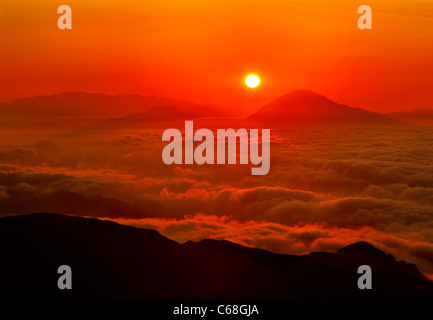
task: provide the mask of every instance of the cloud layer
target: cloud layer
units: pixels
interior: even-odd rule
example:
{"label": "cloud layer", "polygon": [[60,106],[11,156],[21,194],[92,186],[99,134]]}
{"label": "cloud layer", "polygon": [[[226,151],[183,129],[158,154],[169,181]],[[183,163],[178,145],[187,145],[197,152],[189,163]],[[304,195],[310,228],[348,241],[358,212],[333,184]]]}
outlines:
{"label": "cloud layer", "polygon": [[101,132],[97,130],[80,131],[36,140],[31,136],[12,138],[0,148],[0,215],[45,211],[95,217],[111,218],[124,223],[157,229],[165,235],[178,241],[197,240],[205,238],[226,239],[249,246],[264,248],[275,252],[299,254],[312,251],[335,250],[354,241],[367,240],[402,259],[417,263],[424,272],[433,274],[433,154],[432,129],[416,127],[392,128],[354,128],[313,127],[273,130],[271,134],[271,169],[268,175],[252,178],[249,165],[168,166],[162,163],[161,151],[165,144],[161,140],[162,130],[150,128],[136,132]]}

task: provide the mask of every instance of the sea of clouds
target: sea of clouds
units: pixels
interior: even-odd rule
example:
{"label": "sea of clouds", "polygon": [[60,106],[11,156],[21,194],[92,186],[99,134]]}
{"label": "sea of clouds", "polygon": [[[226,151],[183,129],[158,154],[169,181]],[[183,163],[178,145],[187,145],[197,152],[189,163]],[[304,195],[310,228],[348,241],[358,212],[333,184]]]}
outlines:
{"label": "sea of clouds", "polygon": [[39,212],[52,212],[110,219],[122,223],[157,230],[166,236],[180,242],[191,240],[198,241],[205,238],[225,239],[248,246],[263,248],[277,253],[300,254],[316,251],[334,251],[352,242],[365,240],[400,259],[415,263],[426,274],[433,274],[433,128],[412,126],[378,127],[324,126],[271,129],[271,170],[266,176],[251,176],[249,165],[165,165],[160,157],[163,146],[160,129],[134,130],[102,130],[74,131],[67,133],[44,133],[39,136],[23,132],[7,139],[0,147],[0,215]]}

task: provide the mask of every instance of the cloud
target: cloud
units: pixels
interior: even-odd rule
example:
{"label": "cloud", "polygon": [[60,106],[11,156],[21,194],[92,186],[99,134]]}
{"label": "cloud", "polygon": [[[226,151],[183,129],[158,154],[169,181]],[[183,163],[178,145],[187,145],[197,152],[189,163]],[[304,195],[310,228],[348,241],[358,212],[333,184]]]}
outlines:
{"label": "cloud", "polygon": [[366,241],[382,250],[395,256],[397,260],[403,260],[417,264],[425,274],[433,274],[433,244],[427,239],[415,233],[395,234],[381,231],[369,226],[355,227],[337,227],[322,223],[287,225],[256,220],[240,221],[228,216],[207,215],[199,213],[179,219],[157,218],[133,219],[115,219],[116,222],[142,228],[158,230],[162,234],[181,243],[191,240],[198,241],[208,238],[220,240],[228,240],[246,246],[265,249],[276,253],[293,254],[297,255],[312,252],[334,252],[345,246],[358,241]]}
{"label": "cloud", "polygon": [[128,181],[131,176],[108,170],[104,172],[98,171],[75,171],[47,168],[22,168],[15,166],[1,166],[0,171],[0,180],[3,184],[0,188],[0,214],[43,212],[55,212],[96,217],[100,216],[113,217],[121,217],[125,216],[136,217],[145,217],[164,212],[164,208],[157,203],[144,199],[131,203],[107,196],[103,196],[99,192],[119,195],[118,191],[127,192]]}
{"label": "cloud", "polygon": [[408,188],[401,192],[399,196],[399,200],[404,201],[408,201],[416,203],[423,204],[421,205],[433,206],[433,188],[414,187],[412,188]]}
{"label": "cloud", "polygon": [[249,246],[264,248],[272,251],[298,254],[312,251],[335,250],[354,241],[367,240],[397,256],[417,263],[425,272],[433,274],[431,248],[433,241],[433,143],[429,129],[341,128],[288,128],[272,131],[271,158],[271,170],[267,176],[250,176],[250,165],[186,165],[166,166],[160,158],[163,145],[159,128],[140,132],[117,132],[79,131],[60,137],[27,139],[24,143],[20,139],[0,147],[0,215],[46,211],[116,219],[135,219],[124,222],[160,230],[164,234],[179,241],[198,240],[207,237],[229,240]]}

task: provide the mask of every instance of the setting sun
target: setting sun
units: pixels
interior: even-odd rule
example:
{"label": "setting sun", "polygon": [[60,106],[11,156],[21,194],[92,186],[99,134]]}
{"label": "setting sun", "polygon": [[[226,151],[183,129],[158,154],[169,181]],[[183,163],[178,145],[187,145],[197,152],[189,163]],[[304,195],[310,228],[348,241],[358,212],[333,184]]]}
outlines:
{"label": "setting sun", "polygon": [[260,80],[258,76],[254,75],[248,75],[245,80],[246,85],[251,88],[254,88],[258,86],[260,82]]}

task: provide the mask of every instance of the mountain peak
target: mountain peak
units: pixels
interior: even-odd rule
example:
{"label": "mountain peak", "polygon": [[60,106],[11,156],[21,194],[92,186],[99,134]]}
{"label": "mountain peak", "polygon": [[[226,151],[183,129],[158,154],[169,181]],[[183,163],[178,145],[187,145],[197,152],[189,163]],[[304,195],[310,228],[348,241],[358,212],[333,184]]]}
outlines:
{"label": "mountain peak", "polygon": [[369,243],[364,241],[361,241],[354,243],[342,248],[337,251],[338,254],[349,256],[368,257],[384,257],[388,256],[387,254],[380,250],[375,247]]}
{"label": "mountain peak", "polygon": [[328,117],[341,112],[344,107],[333,101],[321,95],[310,90],[303,89],[290,92],[279,97],[266,105],[258,111],[250,116],[251,119],[266,120],[270,120],[270,119],[282,121],[290,120],[290,121],[318,119],[319,118]]}
{"label": "mountain peak", "polygon": [[280,102],[289,103],[295,106],[295,105],[300,106],[307,107],[311,106],[317,108],[323,106],[335,106],[339,104],[329,99],[324,96],[307,89],[302,89],[300,90],[296,90],[288,93],[274,100],[276,102]]}
{"label": "mountain peak", "polygon": [[324,96],[311,90],[307,89],[297,89],[299,90],[294,90],[283,95],[284,98],[284,96],[303,97],[321,97],[326,99]]}
{"label": "mountain peak", "polygon": [[383,115],[357,108],[353,108],[333,101],[322,95],[309,90],[304,89],[290,92],[277,98],[260,109],[255,113],[249,116],[249,119],[263,121],[271,121],[276,123],[283,122],[288,122],[323,123],[329,122],[332,123],[362,122],[375,123],[394,123],[391,119]]}

